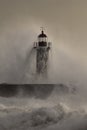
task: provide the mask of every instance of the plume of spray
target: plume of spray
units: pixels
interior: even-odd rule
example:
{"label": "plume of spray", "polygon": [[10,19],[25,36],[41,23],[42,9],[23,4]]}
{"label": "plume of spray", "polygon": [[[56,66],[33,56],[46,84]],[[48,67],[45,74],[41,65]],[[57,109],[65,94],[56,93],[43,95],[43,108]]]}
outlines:
{"label": "plume of spray", "polygon": [[[35,63],[34,65],[35,57],[35,49],[33,48],[31,48],[31,50],[27,52],[25,60],[23,65],[23,69],[22,74],[21,83],[26,83],[26,78],[27,78],[28,82],[28,83],[32,83],[33,81],[33,80],[35,73],[35,65],[34,67]],[[30,80],[29,77],[30,76],[31,76]],[[28,77],[27,77],[25,76],[29,76]]]}

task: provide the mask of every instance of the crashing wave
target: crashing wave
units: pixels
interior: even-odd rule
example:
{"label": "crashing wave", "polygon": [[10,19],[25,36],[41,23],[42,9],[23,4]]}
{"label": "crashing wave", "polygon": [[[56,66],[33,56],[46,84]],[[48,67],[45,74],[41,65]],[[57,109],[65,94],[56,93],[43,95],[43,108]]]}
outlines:
{"label": "crashing wave", "polygon": [[[7,116],[3,116],[3,118],[0,117],[0,126],[1,130],[34,130],[38,129],[43,130],[64,130],[64,126],[67,130],[73,130],[71,126],[73,124],[75,126],[76,124],[76,128],[73,129],[78,130],[80,129],[76,129],[77,127],[79,128],[80,123],[83,123],[84,119],[86,123],[87,118],[86,113],[87,112],[80,110],[71,110],[68,106],[63,103],[60,103],[52,107],[46,107],[32,108],[31,111],[29,107],[27,111],[25,110],[27,109],[21,109],[21,107],[14,107],[10,106],[10,107],[2,105],[0,105],[0,112],[2,109],[3,113],[5,112],[9,114]],[[14,110],[16,110],[16,114],[15,112]],[[83,130],[85,130],[84,128]]]}

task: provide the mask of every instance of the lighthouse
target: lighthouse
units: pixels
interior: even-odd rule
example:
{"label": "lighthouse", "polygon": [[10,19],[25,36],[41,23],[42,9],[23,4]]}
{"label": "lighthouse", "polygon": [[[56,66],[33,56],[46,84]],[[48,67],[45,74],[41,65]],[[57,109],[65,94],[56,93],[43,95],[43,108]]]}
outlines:
{"label": "lighthouse", "polygon": [[36,49],[36,73],[39,75],[45,75],[46,76],[47,75],[48,67],[49,53],[49,52],[51,48],[51,44],[52,43],[48,42],[48,38],[46,34],[45,34],[43,29],[42,29],[40,34],[38,35],[37,39],[38,41],[34,43],[34,49]]}

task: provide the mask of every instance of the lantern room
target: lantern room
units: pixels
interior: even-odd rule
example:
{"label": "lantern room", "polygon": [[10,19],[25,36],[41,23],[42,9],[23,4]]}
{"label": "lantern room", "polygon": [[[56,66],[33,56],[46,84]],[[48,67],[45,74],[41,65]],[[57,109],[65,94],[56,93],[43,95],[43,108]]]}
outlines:
{"label": "lantern room", "polygon": [[42,30],[40,35],[38,35],[38,46],[43,47],[47,46],[47,38],[46,33],[45,35],[43,30]]}

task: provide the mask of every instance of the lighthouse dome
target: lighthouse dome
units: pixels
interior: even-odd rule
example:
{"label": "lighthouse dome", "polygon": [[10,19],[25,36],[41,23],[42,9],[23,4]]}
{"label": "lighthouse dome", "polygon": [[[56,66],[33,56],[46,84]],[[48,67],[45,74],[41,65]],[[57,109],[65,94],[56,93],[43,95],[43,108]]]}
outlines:
{"label": "lighthouse dome", "polygon": [[43,29],[40,35],[38,35],[38,38],[44,38],[45,37],[46,39],[47,35],[45,34],[44,33]]}

